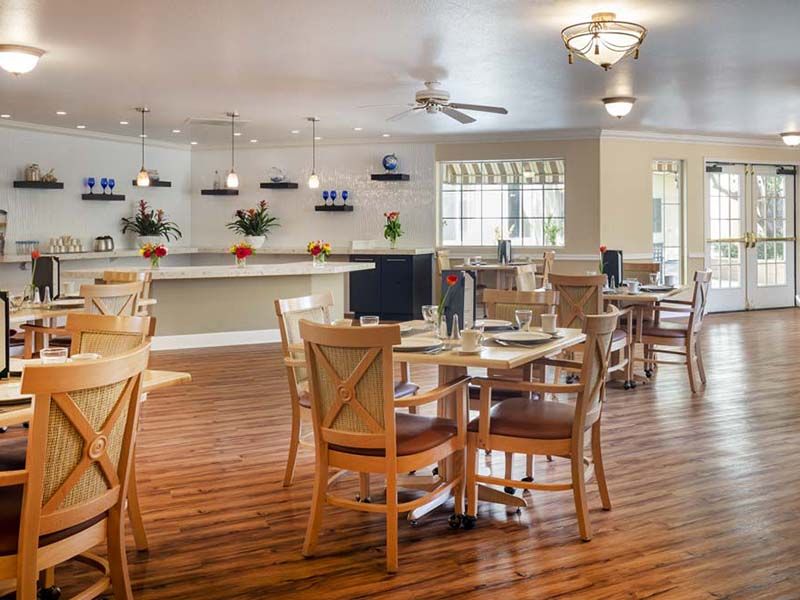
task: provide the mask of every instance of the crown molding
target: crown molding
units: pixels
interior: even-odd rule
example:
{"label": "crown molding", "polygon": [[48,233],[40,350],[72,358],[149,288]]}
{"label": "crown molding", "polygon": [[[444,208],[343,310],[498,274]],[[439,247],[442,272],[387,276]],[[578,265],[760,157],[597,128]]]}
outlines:
{"label": "crown molding", "polygon": [[[0,130],[5,129],[25,130],[37,132],[83,138],[101,141],[108,141],[133,145],[138,146],[142,143],[140,137],[123,136],[86,130],[69,129],[62,127],[52,126],[12,120],[3,120],[0,124]],[[148,147],[156,147],[168,149],[190,151],[190,144],[182,144],[154,139],[148,137],[146,143]]]}
{"label": "crown molding", "polygon": [[746,147],[778,148],[791,149],[778,138],[764,137],[743,137],[671,132],[645,131],[615,130],[605,130],[600,131],[600,139],[622,140],[652,142],[668,142],[679,143],[724,145]]}

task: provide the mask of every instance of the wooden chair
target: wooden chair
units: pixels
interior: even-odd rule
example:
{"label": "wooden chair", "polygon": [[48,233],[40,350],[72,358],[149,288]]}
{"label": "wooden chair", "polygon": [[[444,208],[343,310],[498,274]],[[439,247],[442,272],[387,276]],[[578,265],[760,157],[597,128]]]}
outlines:
{"label": "wooden chair", "polygon": [[[142,375],[147,365],[150,345],[143,345],[130,352],[116,357],[72,364],[27,366],[22,380],[21,392],[35,397],[26,462],[23,469],[0,471],[0,513],[3,523],[0,529],[0,580],[16,579],[16,597],[21,600],[35,600],[39,573],[73,558],[99,569],[103,576],[77,597],[92,598],[99,596],[112,585],[115,599],[132,599],[126,558],[123,513],[136,433]],[[88,551],[102,542],[107,542],[108,560]]]}
{"label": "wooden chair", "polygon": [[[585,483],[595,472],[604,510],[610,510],[611,506],[602,459],[600,434],[602,409],[605,398],[605,384],[612,347],[613,333],[616,329],[619,310],[610,305],[608,313],[584,317],[583,330],[586,335],[582,364],[574,364],[580,367],[580,384],[554,384],[502,381],[490,378],[474,378],[481,390],[481,413],[468,427],[467,476],[468,513],[463,522],[466,528],[473,528],[477,515],[477,486],[479,482],[493,485],[516,486],[531,490],[556,491],[572,490],[577,513],[580,535],[583,540],[590,541],[592,534],[588,514]],[[571,483],[538,483],[512,480],[507,474],[504,478],[479,474],[476,465],[477,449],[497,449],[509,453],[517,453],[562,456],[571,460]],[[499,388],[514,390],[519,393],[538,394],[538,398],[516,397],[490,407],[493,390]],[[547,394],[576,394],[576,405],[542,399]],[[590,461],[583,455],[586,432],[590,432],[592,452]],[[565,361],[551,361],[559,365]]]}
{"label": "wooden chair", "polygon": [[[455,493],[455,516],[450,520],[453,527],[459,526],[463,509],[463,455],[466,432],[466,386],[469,378],[465,376],[429,392],[400,400],[394,400],[392,346],[401,341],[399,325],[387,325],[365,328],[338,328],[301,320],[300,327],[308,362],[316,451],[316,469],[311,511],[303,551],[304,556],[313,555],[318,539],[325,504],[362,511],[384,513],[386,517],[386,563],[388,572],[398,571],[398,514],[428,504],[444,494]],[[386,481],[386,499],[384,504],[359,502],[329,493],[329,468],[384,474]],[[420,497],[404,502],[398,502],[398,474],[410,472],[443,460],[453,456],[457,465],[452,476]],[[456,402],[455,420],[396,412],[395,407],[419,406],[446,399]]]}
{"label": "wooden chair", "polygon": [[[560,327],[584,328],[585,317],[604,313],[603,287],[606,281],[605,274],[586,276],[566,275],[551,273],[550,279],[553,289],[559,292],[558,318]],[[612,339],[612,351],[615,356],[608,373],[620,372],[624,374],[624,386],[626,390],[635,387],[633,375],[633,349],[635,340],[633,334],[633,322],[630,307],[619,310],[619,317],[625,317],[624,325],[625,329],[619,328],[615,330]],[[569,352],[582,350],[582,345],[571,348]]]}
{"label": "wooden chair", "polygon": [[659,273],[661,269],[660,263],[654,262],[623,262],[623,274],[626,279],[635,279],[646,285],[650,285],[650,275],[654,273]]}
{"label": "wooden chair", "polygon": [[440,275],[442,271],[449,270],[451,267],[450,250],[437,250],[436,254],[437,268]]}
{"label": "wooden chair", "polygon": [[103,272],[103,282],[106,284],[118,283],[141,282],[142,287],[137,304],[137,316],[141,316],[145,317],[150,315],[150,308],[156,301],[150,297],[152,278],[152,271],[117,271],[109,270]]}
{"label": "wooden chair", "polygon": [[540,287],[546,288],[550,282],[550,275],[552,271],[555,259],[556,253],[555,251],[545,251],[543,254],[543,265],[542,270],[541,283]]}
{"label": "wooden chair", "polygon": [[533,262],[529,264],[516,267],[516,290],[520,292],[533,292],[538,288],[536,274],[536,266]]}
{"label": "wooden chair", "polygon": [[[334,304],[333,297],[330,291],[322,294],[285,299],[277,299],[274,304],[281,337],[281,343],[289,386],[292,414],[290,443],[283,485],[289,487],[292,482],[298,449],[301,445],[313,448],[313,441],[309,441],[310,436],[302,436],[302,423],[311,423],[311,405],[304,354],[297,348],[302,342],[299,330],[299,320],[304,319],[319,323],[330,323],[330,310]],[[404,362],[401,366],[401,379],[395,386],[395,397],[405,397],[415,394],[420,387],[409,380],[409,368]],[[360,496],[365,499],[370,497],[364,480]]]}
{"label": "wooden chair", "polygon": [[[691,301],[666,299],[655,307],[656,320],[643,322],[640,342],[644,344],[644,361],[646,369],[649,373],[655,364],[677,364],[686,365],[692,393],[696,393],[698,388],[695,372],[696,367],[702,385],[707,383],[700,347],[700,339],[704,317],[707,309],[709,287],[712,275],[711,270],[695,271],[693,292]],[[665,320],[659,318],[662,312],[686,314],[686,319],[681,321]],[[657,353],[662,353],[683,356],[684,362],[656,360]],[[669,349],[658,348],[655,346],[669,346]],[[673,349],[681,346],[683,350]]]}
{"label": "wooden chair", "polygon": [[[89,284],[80,286],[80,293],[84,300],[84,312],[92,314],[99,314],[121,316],[133,316],[137,315],[138,299],[142,286],[142,282],[132,282],[130,283],[108,284]],[[35,351],[35,336],[43,336],[51,338],[48,342],[53,345],[70,346],[70,340],[65,327],[28,324],[23,324],[22,327],[25,333],[24,358],[31,358]]]}

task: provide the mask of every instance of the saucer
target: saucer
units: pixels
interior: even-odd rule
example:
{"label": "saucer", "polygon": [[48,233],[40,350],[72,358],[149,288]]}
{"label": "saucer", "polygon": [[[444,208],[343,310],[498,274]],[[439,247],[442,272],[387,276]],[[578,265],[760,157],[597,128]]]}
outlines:
{"label": "saucer", "polygon": [[481,353],[483,347],[479,347],[473,350],[465,350],[460,346],[453,349],[453,352],[463,355],[476,355]]}

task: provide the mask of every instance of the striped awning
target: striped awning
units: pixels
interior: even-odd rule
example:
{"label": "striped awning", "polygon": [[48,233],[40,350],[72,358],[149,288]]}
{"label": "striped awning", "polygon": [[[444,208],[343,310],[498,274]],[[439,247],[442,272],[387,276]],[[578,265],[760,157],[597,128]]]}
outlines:
{"label": "striped awning", "polygon": [[448,162],[443,164],[443,183],[456,185],[477,184],[558,184],[564,183],[564,159],[540,159],[533,160],[494,161],[484,162]]}

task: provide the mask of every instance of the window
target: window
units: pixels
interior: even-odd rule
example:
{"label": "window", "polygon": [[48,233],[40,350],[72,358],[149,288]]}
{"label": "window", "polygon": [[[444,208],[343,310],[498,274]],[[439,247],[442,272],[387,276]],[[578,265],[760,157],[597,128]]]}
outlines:
{"label": "window", "polygon": [[683,199],[682,166],[681,161],[673,160],[655,160],[652,165],[653,191],[653,261],[661,263],[661,275],[675,275],[678,281],[682,282],[683,246]]}
{"label": "window", "polygon": [[440,165],[441,184],[440,193],[440,225],[439,236],[443,246],[495,246],[498,238],[511,239],[513,246],[559,247],[564,245],[565,222],[564,197],[564,161],[560,159],[479,162],[447,162]]}

